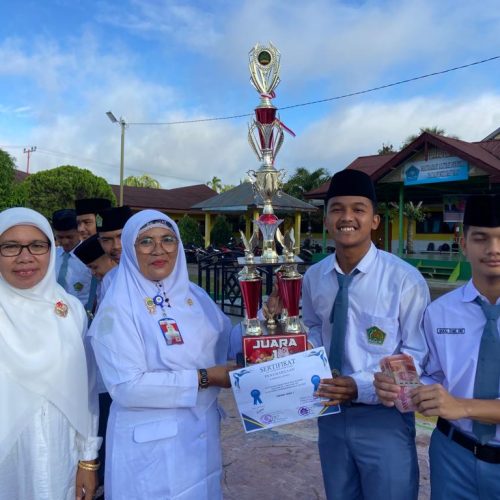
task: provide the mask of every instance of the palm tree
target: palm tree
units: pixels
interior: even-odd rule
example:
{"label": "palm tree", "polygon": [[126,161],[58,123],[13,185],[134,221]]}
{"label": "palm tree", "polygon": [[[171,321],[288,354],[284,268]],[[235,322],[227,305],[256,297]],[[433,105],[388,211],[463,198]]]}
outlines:
{"label": "palm tree", "polygon": [[[422,206],[422,200],[416,205],[411,201],[408,202],[403,205],[403,214],[407,220],[407,225],[406,244],[407,254],[413,254],[414,252],[413,248],[414,238],[414,222],[422,222],[427,218],[428,214],[426,210]],[[398,211],[398,205],[392,201],[389,206],[383,205],[384,209],[388,210],[390,220],[395,219]]]}
{"label": "palm tree", "polygon": [[299,167],[288,181],[283,185],[283,191],[290,195],[303,200],[305,193],[319,187],[331,177],[328,171],[324,168],[319,168],[311,172],[307,168]]}
{"label": "palm tree", "polygon": [[162,188],[160,184],[157,180],[146,174],[139,176],[128,176],[124,181],[124,185],[128,186],[139,187],[152,188],[157,189]]}
{"label": "palm tree", "polygon": [[427,132],[436,135],[446,136],[452,138],[459,139],[459,136],[446,134],[446,130],[435,126],[432,127],[420,127],[419,133],[413,134],[407,137],[403,143],[400,149],[402,149],[419,137],[422,133]]}
{"label": "palm tree", "polygon": [[221,179],[216,176],[214,176],[211,181],[209,181],[205,184],[218,193],[220,193],[222,189],[222,183]]}

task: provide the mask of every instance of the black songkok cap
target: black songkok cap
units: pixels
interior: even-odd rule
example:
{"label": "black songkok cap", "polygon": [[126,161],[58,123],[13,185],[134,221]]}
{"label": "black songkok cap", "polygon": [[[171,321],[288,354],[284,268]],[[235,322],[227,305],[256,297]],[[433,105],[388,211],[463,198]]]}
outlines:
{"label": "black songkok cap", "polygon": [[93,235],[82,242],[72,251],[86,266],[91,263],[100,257],[105,254],[99,241],[97,235]]}
{"label": "black songkok cap", "polygon": [[352,169],[346,169],[336,173],[332,178],[327,194],[326,203],[331,197],[344,196],[360,196],[368,198],[376,205],[376,197],[374,184],[369,176],[365,173],[361,171]]}
{"label": "black songkok cap", "polygon": [[105,232],[118,230],[123,228],[125,224],[132,215],[131,208],[127,206],[118,207],[110,208],[105,210],[99,211],[98,216],[96,219],[97,231],[100,232]]}
{"label": "black songkok cap", "polygon": [[76,212],[71,209],[63,209],[55,211],[52,215],[52,226],[54,230],[63,231],[73,230],[78,228],[77,227]]}
{"label": "black songkok cap", "polygon": [[75,207],[77,215],[91,214],[96,214],[103,210],[111,207],[111,203],[110,200],[103,198],[87,198],[83,199],[75,200]]}
{"label": "black songkok cap", "polygon": [[471,196],[467,199],[464,214],[463,224],[466,226],[491,227],[500,227],[500,195],[496,194],[497,195],[479,195]]}

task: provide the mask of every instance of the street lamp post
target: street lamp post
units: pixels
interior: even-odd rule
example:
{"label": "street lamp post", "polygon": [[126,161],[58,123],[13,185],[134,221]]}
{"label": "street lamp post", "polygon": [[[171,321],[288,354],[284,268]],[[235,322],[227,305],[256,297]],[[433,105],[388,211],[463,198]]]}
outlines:
{"label": "street lamp post", "polygon": [[121,138],[120,161],[120,182],[119,187],[120,185],[119,196],[119,206],[123,206],[123,195],[124,161],[124,153],[125,133],[125,129],[127,124],[124,118],[120,116],[119,121],[112,112],[108,111],[106,114],[112,123],[118,123],[121,128]]}

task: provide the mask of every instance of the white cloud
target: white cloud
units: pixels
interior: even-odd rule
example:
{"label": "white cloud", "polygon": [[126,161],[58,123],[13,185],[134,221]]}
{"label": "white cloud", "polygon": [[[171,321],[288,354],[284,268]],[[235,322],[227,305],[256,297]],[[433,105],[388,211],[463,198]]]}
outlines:
{"label": "white cloud", "polygon": [[405,101],[390,103],[373,101],[346,107],[338,112],[333,112],[323,119],[311,124],[297,140],[290,140],[283,149],[282,164],[286,164],[288,169],[293,170],[299,166],[307,166],[311,169],[325,167],[333,173],[344,168],[359,156],[375,155],[383,143],[392,145],[398,149],[407,137],[418,132],[421,127],[437,127],[445,129],[447,134],[457,136],[463,140],[472,142],[481,140],[500,125],[500,94],[484,94],[466,101],[458,99],[440,99],[419,97]]}

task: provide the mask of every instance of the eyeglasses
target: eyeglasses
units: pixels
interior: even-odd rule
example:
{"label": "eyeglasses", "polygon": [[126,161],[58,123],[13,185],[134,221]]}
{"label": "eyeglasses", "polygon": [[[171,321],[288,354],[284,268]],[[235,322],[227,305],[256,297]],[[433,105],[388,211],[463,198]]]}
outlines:
{"label": "eyeglasses", "polygon": [[156,240],[150,237],[145,237],[138,240],[135,245],[139,253],[144,254],[151,254],[154,250],[157,244],[161,246],[165,252],[170,253],[174,252],[177,248],[178,242],[177,238],[170,236],[165,236],[160,239]]}
{"label": "eyeglasses", "polygon": [[18,243],[6,243],[0,245],[0,254],[5,257],[14,257],[20,255],[24,248],[28,249],[29,253],[32,255],[42,255],[47,254],[51,246],[50,242],[40,241],[34,241],[26,245],[22,245]]}

